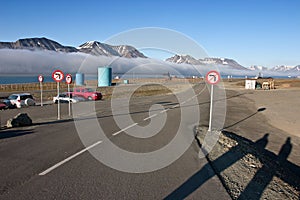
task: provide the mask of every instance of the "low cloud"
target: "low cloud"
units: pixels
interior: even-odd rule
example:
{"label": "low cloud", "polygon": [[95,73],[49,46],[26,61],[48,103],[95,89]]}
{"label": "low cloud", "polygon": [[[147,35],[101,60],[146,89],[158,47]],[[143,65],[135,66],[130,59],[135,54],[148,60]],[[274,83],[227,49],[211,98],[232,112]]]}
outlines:
{"label": "low cloud", "polygon": [[[9,49],[2,49],[0,52],[0,74],[3,76],[10,74],[23,75],[35,75],[40,74],[49,75],[56,69],[60,69],[66,73],[73,73],[80,72],[90,74],[97,74],[97,67],[108,66],[112,67],[114,74],[135,74],[135,76],[163,76],[169,73],[169,74],[179,76],[204,76],[208,71],[213,69],[218,70],[224,75],[243,76],[254,76],[258,74],[258,71],[242,70],[238,70],[225,65],[200,65],[176,64],[155,59],[133,58],[129,59],[127,58],[100,56],[94,56],[82,53],[67,53],[48,51],[13,50]],[[267,71],[263,71],[264,76],[277,76],[288,75],[285,73]]]}

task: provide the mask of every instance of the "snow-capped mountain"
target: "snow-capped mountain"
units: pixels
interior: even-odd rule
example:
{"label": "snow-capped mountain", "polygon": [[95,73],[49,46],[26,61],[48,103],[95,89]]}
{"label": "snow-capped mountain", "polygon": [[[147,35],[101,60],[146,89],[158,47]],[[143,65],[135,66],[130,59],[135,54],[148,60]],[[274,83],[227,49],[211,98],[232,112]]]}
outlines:
{"label": "snow-capped mountain", "polygon": [[289,71],[297,72],[300,72],[300,65],[298,65],[296,66]]}
{"label": "snow-capped mountain", "polygon": [[176,55],[178,54],[175,55],[172,57],[166,59],[167,62],[170,62],[178,64],[186,63],[187,64],[198,65],[202,63],[198,60],[189,55]]}
{"label": "snow-capped mountain", "polygon": [[231,67],[235,69],[245,70],[249,70],[248,69],[244,67],[234,60],[233,59],[223,58],[205,58],[203,59],[199,59],[200,62],[204,64],[213,64],[226,65]]}
{"label": "snow-capped mountain", "polygon": [[118,52],[111,48],[111,46],[106,44],[95,41],[89,41],[91,42],[87,42],[81,45],[77,48],[80,52],[82,52],[94,55],[114,56],[120,56],[120,54]]}
{"label": "snow-capped mountain", "polygon": [[40,50],[44,50],[60,52],[65,52],[69,53],[74,52],[81,52],[89,54],[99,56],[97,55],[110,56],[116,56],[130,58],[136,58],[138,57],[143,58],[147,58],[143,54],[133,47],[131,46],[123,45],[117,46],[113,46],[95,41],[87,42],[81,45],[77,48],[68,46],[64,46],[52,40],[45,38],[28,38],[26,39],[21,39],[15,42],[0,42],[0,49],[17,49]]}
{"label": "snow-capped mountain", "polygon": [[187,64],[198,65],[208,65],[212,64],[214,65],[216,64],[221,65],[225,65],[230,67],[234,69],[247,70],[249,70],[248,69],[242,66],[234,60],[233,59],[221,58],[210,58],[198,59],[198,60],[189,55],[176,55],[172,57],[166,59],[166,61],[178,64],[183,64],[183,63]]}
{"label": "snow-capped mountain", "polygon": [[289,66],[281,65],[280,66],[276,66],[272,68],[271,67],[271,71],[275,71],[286,72],[291,70],[296,67],[292,66]]}
{"label": "snow-capped mountain", "polygon": [[78,51],[76,48],[67,46],[64,46],[52,40],[45,38],[29,38],[25,39],[20,39],[15,42],[0,42],[0,49],[26,49],[33,50],[37,49],[42,50],[56,51],[61,52],[76,52]]}
{"label": "snow-capped mountain", "polygon": [[95,41],[89,41],[91,42],[87,42],[79,46],[78,49],[81,53],[82,52],[98,56],[98,55],[111,56],[116,56],[130,58],[138,58],[136,57],[145,58],[147,57],[143,55],[143,54],[133,47],[127,45],[113,46]]}
{"label": "snow-capped mountain", "polygon": [[261,71],[268,70],[268,68],[263,66],[262,66],[252,65],[254,66],[249,66],[251,67],[247,68],[253,71]]}

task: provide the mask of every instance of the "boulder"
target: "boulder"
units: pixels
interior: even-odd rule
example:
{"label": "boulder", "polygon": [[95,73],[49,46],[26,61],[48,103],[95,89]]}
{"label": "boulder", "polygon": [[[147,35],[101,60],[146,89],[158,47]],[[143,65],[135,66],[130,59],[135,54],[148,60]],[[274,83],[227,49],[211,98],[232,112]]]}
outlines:
{"label": "boulder", "polygon": [[8,120],[7,122],[7,126],[8,128],[17,127],[28,126],[32,125],[32,119],[26,114],[28,113],[21,113],[17,114],[14,118]]}

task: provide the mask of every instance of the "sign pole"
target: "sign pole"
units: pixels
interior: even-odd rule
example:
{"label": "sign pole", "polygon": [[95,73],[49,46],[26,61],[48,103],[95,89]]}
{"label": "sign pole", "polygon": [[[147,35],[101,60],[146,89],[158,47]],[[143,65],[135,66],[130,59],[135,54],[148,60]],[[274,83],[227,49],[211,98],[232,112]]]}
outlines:
{"label": "sign pole", "polygon": [[64,73],[60,70],[55,70],[52,74],[52,76],[53,80],[57,82],[57,94],[58,98],[57,102],[58,106],[57,105],[58,109],[58,119],[59,121],[61,117],[60,116],[60,102],[59,98],[60,90],[59,92],[60,87],[59,82],[61,82],[64,77]]}
{"label": "sign pole", "polygon": [[[60,101],[58,98],[58,120],[60,120]],[[57,89],[58,97],[60,92],[59,89],[59,82],[57,82]]]}
{"label": "sign pole", "polygon": [[213,98],[214,86],[215,85],[211,84],[211,89],[210,104],[210,111],[209,126],[208,131],[211,132],[212,130],[212,121],[213,107]]}
{"label": "sign pole", "polygon": [[38,76],[38,80],[40,83],[40,89],[41,97],[40,95],[41,101],[41,106],[43,106],[43,100],[42,102],[43,96],[43,91],[42,82],[44,81],[44,77],[41,75]]}
{"label": "sign pole", "polygon": [[213,105],[214,89],[214,85],[219,83],[218,82],[220,81],[221,77],[220,73],[218,71],[212,70],[213,71],[209,71],[206,75],[206,82],[211,85],[210,98],[210,108],[209,123],[208,132],[211,132],[212,130],[212,125]]}
{"label": "sign pole", "polygon": [[67,74],[66,77],[66,82],[68,86],[68,90],[69,102],[69,116],[71,116],[71,96],[70,89],[70,85],[72,82],[72,75],[71,74]]}
{"label": "sign pole", "polygon": [[71,102],[70,97],[71,99],[70,90],[70,84],[66,84],[68,85],[68,89],[69,101],[69,116],[71,116]]}
{"label": "sign pole", "polygon": [[41,106],[43,106],[43,99],[42,101],[43,97],[43,89],[42,82],[40,82],[40,86],[41,94]]}

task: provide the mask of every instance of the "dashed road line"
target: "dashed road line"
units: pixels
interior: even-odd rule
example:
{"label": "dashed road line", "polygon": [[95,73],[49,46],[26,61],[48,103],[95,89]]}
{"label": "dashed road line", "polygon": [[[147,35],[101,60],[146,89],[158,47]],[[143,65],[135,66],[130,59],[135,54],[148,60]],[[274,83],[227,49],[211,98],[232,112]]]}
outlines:
{"label": "dashed road line", "polygon": [[145,121],[152,118],[157,116],[157,114],[154,114],[144,119],[143,120]]}
{"label": "dashed road line", "polygon": [[139,123],[135,123],[117,132],[112,134],[114,136],[118,135],[118,134],[127,130],[128,129],[133,127],[137,125]]}
{"label": "dashed road line", "polygon": [[170,110],[168,107],[167,109],[165,109],[163,110],[159,112],[162,113],[166,112]]}
{"label": "dashed road line", "polygon": [[39,176],[43,176],[47,174],[60,166],[73,159],[83,153],[96,146],[101,143],[103,142],[101,141],[99,141],[95,143],[86,148],[85,148],[69,157],[61,161],[44,171],[40,173],[39,172]]}
{"label": "dashed road line", "polygon": [[184,101],[180,104],[184,104],[188,101]]}

